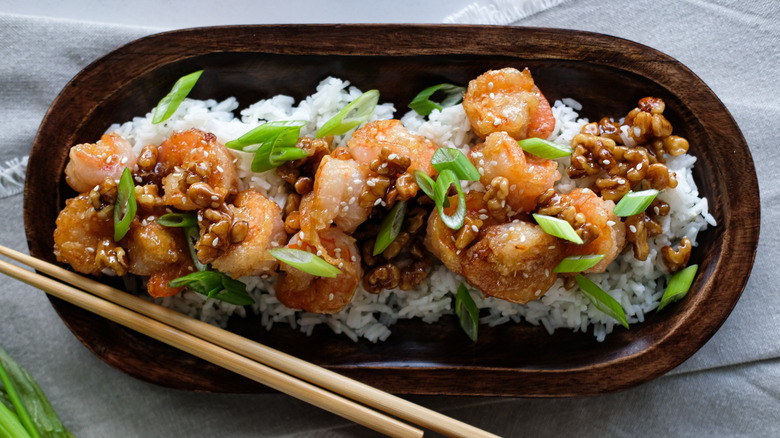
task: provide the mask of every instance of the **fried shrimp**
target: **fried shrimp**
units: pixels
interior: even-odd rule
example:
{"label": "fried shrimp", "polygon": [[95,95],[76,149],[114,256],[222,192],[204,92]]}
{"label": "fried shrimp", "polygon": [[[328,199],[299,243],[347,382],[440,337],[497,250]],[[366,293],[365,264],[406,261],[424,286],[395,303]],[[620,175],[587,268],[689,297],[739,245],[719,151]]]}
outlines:
{"label": "fried shrimp", "polygon": [[626,242],[625,224],[613,212],[615,206],[614,202],[603,199],[587,188],[573,190],[568,196],[577,212],[583,214],[586,221],[595,226],[599,231],[598,237],[591,242],[584,245],[568,244],[566,251],[566,256],[597,254],[606,256],[598,264],[583,272],[586,273],[602,273],[607,267],[622,251]]}
{"label": "fried shrimp", "polygon": [[[342,273],[333,278],[320,277],[304,272],[285,264],[280,265],[283,272],[275,287],[277,299],[287,307],[304,310],[309,312],[330,314],[338,312],[351,302],[362,276],[360,253],[354,239],[336,227],[332,227],[319,234],[319,239],[324,249]],[[312,251],[316,251],[313,247],[298,239],[297,234],[291,241],[288,247]]]}
{"label": "fried shrimp", "polygon": [[[68,263],[78,272],[86,274],[115,273],[126,271],[127,265],[123,250],[113,240],[113,224],[111,216],[103,217],[94,207],[88,194],[82,194],[66,201],[65,209],[60,211],[56,220],[56,228],[54,232],[54,253],[58,261]],[[117,262],[114,267],[109,266],[109,261]]]}
{"label": "fried shrimp", "polygon": [[[425,243],[427,249],[438,258],[451,270],[465,277],[468,282],[479,289],[486,295],[517,303],[526,303],[543,295],[553,284],[558,276],[552,271],[563,258],[565,245],[561,240],[546,233],[537,225],[517,219],[508,223],[501,223],[491,216],[481,213],[487,211],[480,193],[472,192],[466,195],[467,213],[464,227],[456,231],[446,226],[436,210],[429,217]],[[456,197],[450,197],[450,206],[458,202]]]}
{"label": "fried shrimp", "polygon": [[555,121],[549,103],[536,85],[528,68],[522,71],[512,68],[506,68],[499,70],[491,70],[470,81],[463,99],[463,107],[475,133],[482,138],[487,137],[490,133],[504,131],[517,140],[533,137],[546,138],[554,131]]}
{"label": "fried shrimp", "polygon": [[504,132],[496,132],[487,136],[484,143],[479,144],[470,150],[468,156],[480,173],[480,181],[485,187],[503,184],[507,192],[506,202],[514,212],[531,212],[535,207],[539,196],[554,185],[561,177],[557,164],[554,160],[545,159],[526,153],[510,135]]}
{"label": "fried shrimp", "polygon": [[[280,207],[274,202],[254,190],[241,191],[230,208],[232,219],[221,235],[226,245],[225,250],[211,262],[212,267],[222,272],[230,273],[233,278],[251,275],[273,274],[279,262],[266,251],[281,246],[285,243],[287,236],[284,230]],[[215,227],[220,227],[220,221],[212,222],[209,228],[202,227],[202,236],[199,244],[203,243],[204,238],[209,232],[216,233]],[[214,239],[210,239],[210,246],[214,247]]]}
{"label": "fried shrimp", "polygon": [[402,124],[400,120],[379,120],[371,122],[354,132],[348,143],[350,153],[360,163],[369,166],[380,157],[383,149],[387,149],[390,157],[397,157],[409,159],[409,163],[402,173],[412,173],[416,170],[421,170],[429,175],[433,175],[435,171],[431,163],[431,158],[438,147],[431,141],[421,136],[410,133]]}
{"label": "fried shrimp", "polygon": [[163,200],[166,205],[182,210],[195,210],[222,204],[228,196],[238,192],[238,175],[233,156],[225,146],[218,142],[215,135],[195,129],[183,132],[176,132],[158,147],[155,173],[162,178]]}
{"label": "fried shrimp", "polygon": [[74,190],[80,193],[85,193],[104,181],[107,177],[115,180],[119,179],[125,167],[132,169],[136,165],[137,158],[130,143],[118,135],[112,132],[103,135],[100,140],[95,143],[85,143],[74,146],[70,149],[69,155],[70,159],[65,169],[66,181]]}

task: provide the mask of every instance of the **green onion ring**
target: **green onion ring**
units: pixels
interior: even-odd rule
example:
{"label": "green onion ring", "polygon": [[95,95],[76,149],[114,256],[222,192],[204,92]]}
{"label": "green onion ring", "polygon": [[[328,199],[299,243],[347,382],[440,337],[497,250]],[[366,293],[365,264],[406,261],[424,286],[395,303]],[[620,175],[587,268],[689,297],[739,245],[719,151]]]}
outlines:
{"label": "green onion ring", "polygon": [[[409,103],[408,107],[422,116],[428,116],[434,109],[441,110],[444,108],[453,106],[461,102],[466,88],[452,84],[446,83],[431,86],[423,90]],[[429,98],[438,91],[445,93],[445,97],[440,104],[434,102]]]}
{"label": "green onion ring", "polygon": [[126,235],[129,230],[130,225],[137,211],[137,206],[135,196],[135,187],[131,171],[127,168],[125,168],[120,178],[117,197],[114,209],[114,239],[117,243]]}
{"label": "green onion ring", "polygon": [[393,207],[388,213],[381,223],[379,232],[375,241],[373,251],[373,255],[375,256],[384,251],[397,237],[400,232],[405,216],[406,210],[406,201],[397,201]]}
{"label": "green onion ring", "polygon": [[178,79],[168,94],[162,99],[159,102],[155,109],[152,124],[158,124],[170,118],[176,111],[180,105],[187,96],[194,86],[203,72],[203,70],[199,70]]}
{"label": "green onion ring", "polygon": [[368,119],[375,109],[379,99],[379,91],[374,89],[367,91],[346,106],[337,114],[323,125],[316,134],[316,138],[321,138],[330,135],[340,135],[345,133],[356,127]]}
{"label": "green onion ring", "polygon": [[579,274],[575,274],[575,280],[584,294],[591,302],[594,306],[602,312],[614,318],[627,329],[629,328],[628,322],[623,309],[615,299],[604,291],[597,285],[587,278]]}
{"label": "green onion ring", "polygon": [[304,250],[293,248],[279,248],[268,250],[268,253],[279,260],[293,267],[309,274],[321,277],[333,278],[342,273],[341,270],[314,254]]}

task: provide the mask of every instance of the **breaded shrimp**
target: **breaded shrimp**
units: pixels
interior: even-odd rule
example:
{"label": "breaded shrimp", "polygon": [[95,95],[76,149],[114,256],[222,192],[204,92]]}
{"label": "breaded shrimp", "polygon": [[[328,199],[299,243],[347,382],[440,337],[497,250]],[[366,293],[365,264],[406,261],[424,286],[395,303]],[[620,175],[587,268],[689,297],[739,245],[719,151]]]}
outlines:
{"label": "breaded shrimp", "polygon": [[268,274],[272,273],[278,265],[277,260],[266,251],[284,245],[287,238],[284,228],[281,210],[276,203],[254,190],[247,190],[239,193],[232,204],[233,223],[246,222],[246,234],[242,236],[232,235],[233,240],[225,251],[211,262],[212,267],[222,272],[230,273],[233,278],[238,278],[243,276]]}
{"label": "breaded shrimp", "polygon": [[576,210],[584,215],[587,221],[596,226],[600,232],[598,237],[587,245],[568,244],[566,251],[566,256],[579,255],[600,254],[606,256],[597,264],[584,273],[602,273],[607,267],[622,251],[626,243],[625,234],[625,225],[613,212],[615,205],[613,201],[606,201],[587,188],[576,189],[566,195],[571,199]]}
{"label": "breaded shrimp", "polygon": [[[330,259],[336,260],[335,265],[343,272],[334,278],[318,277],[304,272],[285,264],[280,265],[283,272],[275,287],[276,297],[281,303],[290,308],[301,309],[309,312],[330,314],[339,312],[351,301],[360,282],[362,272],[360,254],[354,239],[335,227],[333,227],[320,233],[319,238]],[[296,235],[287,247],[316,251],[312,246],[298,240]]]}
{"label": "breaded shrimp", "polygon": [[54,253],[58,261],[69,264],[78,272],[86,274],[101,274],[108,265],[97,256],[99,250],[108,251],[115,250],[119,245],[113,242],[113,220],[111,215],[101,217],[90,201],[89,194],[85,193],[66,201],[65,208],[58,214],[54,236]]}
{"label": "breaded shrimp", "polygon": [[183,132],[175,132],[159,146],[155,173],[162,177],[164,203],[181,210],[195,210],[223,203],[228,195],[238,193],[238,172],[231,153],[225,146],[218,142],[215,135],[195,129]]}
{"label": "breaded shrimp", "polygon": [[534,210],[537,204],[537,198],[548,189],[553,187],[554,183],[561,178],[557,163],[553,160],[545,159],[524,152],[515,139],[504,132],[496,132],[491,134],[486,138],[484,143],[480,143],[470,150],[468,156],[480,173],[480,182],[487,187],[498,177],[505,177],[508,190],[506,200],[511,209],[516,212],[529,212]]}
{"label": "breaded shrimp", "polygon": [[463,99],[463,107],[475,133],[483,139],[493,132],[504,131],[517,140],[533,137],[546,138],[554,131],[555,121],[548,101],[535,84],[530,72],[527,68],[521,72],[513,68],[506,68],[499,70],[490,70],[470,82]]}
{"label": "breaded shrimp", "polygon": [[133,151],[130,143],[118,135],[112,132],[103,135],[100,140],[95,143],[84,143],[71,147],[69,154],[69,161],[65,169],[66,181],[74,190],[80,193],[88,192],[95,186],[100,184],[108,177],[115,180],[119,179],[125,167],[132,170],[136,163],[137,157]]}
{"label": "breaded shrimp", "polygon": [[398,120],[379,120],[371,122],[354,132],[348,143],[350,153],[358,162],[368,166],[379,157],[383,148],[387,148],[391,154],[395,154],[399,157],[405,157],[411,161],[405,173],[411,173],[419,169],[432,176],[435,171],[430,161],[437,147],[432,141],[421,136],[410,133]]}

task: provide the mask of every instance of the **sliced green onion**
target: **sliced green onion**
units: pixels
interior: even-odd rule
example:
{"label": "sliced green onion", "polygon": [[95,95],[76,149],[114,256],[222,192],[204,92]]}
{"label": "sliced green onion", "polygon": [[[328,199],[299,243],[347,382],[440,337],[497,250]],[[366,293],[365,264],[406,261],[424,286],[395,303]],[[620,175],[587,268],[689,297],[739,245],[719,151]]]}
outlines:
{"label": "sliced green onion", "polygon": [[431,163],[435,169],[439,172],[449,169],[453,171],[458,178],[462,180],[477,181],[481,178],[478,171],[470,161],[460,150],[453,148],[439,148],[434,153],[431,159]]}
{"label": "sliced green onion", "polygon": [[670,280],[665,292],[657,309],[659,311],[671,303],[678,301],[684,297],[685,297],[691,286],[695,277],[699,265],[694,264],[676,273]]}
{"label": "sliced green onion", "polygon": [[[453,106],[461,102],[466,88],[461,86],[446,83],[442,83],[427,88],[420,92],[410,103],[408,107],[416,112],[420,115],[425,116],[429,115],[434,109],[441,110],[447,107]],[[430,97],[438,91],[442,91],[446,95],[440,104],[430,100]]]}
{"label": "sliced green onion", "polygon": [[654,189],[644,190],[645,191],[627,193],[617,204],[614,209],[614,215],[621,217],[626,217],[635,215],[645,211],[655,198],[660,191]]}
{"label": "sliced green onion", "polygon": [[0,437],[17,438],[32,438],[28,431],[21,422],[17,415],[2,403],[0,403]]}
{"label": "sliced green onion", "polygon": [[[29,373],[20,366],[0,347],[0,365],[4,367],[21,400],[30,416],[36,430],[45,437],[53,437],[76,438],[63,425],[44,393]],[[0,388],[0,426],[6,426],[4,430],[9,431],[9,424],[19,426],[14,433],[7,436],[22,437],[30,436],[24,428],[17,415],[6,406],[3,401],[10,401],[5,395],[1,386]],[[0,436],[4,436],[2,429],[0,427]],[[9,419],[11,423],[4,421]]]}
{"label": "sliced green onion", "polygon": [[375,256],[384,251],[396,238],[400,232],[404,219],[406,211],[406,201],[398,201],[383,220],[373,248],[373,255]]}
{"label": "sliced green onion", "polygon": [[580,274],[576,274],[575,279],[583,293],[598,310],[616,319],[622,325],[628,329],[629,327],[624,311],[620,304],[612,297],[604,291],[597,285],[590,280]]}
{"label": "sliced green onion", "polygon": [[198,259],[196,245],[200,238],[199,228],[196,226],[194,227],[185,227],[184,229],[185,237],[192,260],[195,267],[198,271],[207,271],[208,269],[207,264],[204,264]]}
{"label": "sliced green onion", "polygon": [[465,285],[461,282],[455,297],[455,312],[459,319],[460,325],[463,330],[473,342],[477,343],[478,335],[478,326],[479,310]]}
{"label": "sliced green onion", "polygon": [[316,134],[317,139],[330,135],[341,135],[356,127],[368,119],[368,118],[374,111],[379,99],[379,90],[369,90],[364,93],[346,106],[337,114],[323,125]]}
{"label": "sliced green onion", "polygon": [[583,241],[572,227],[567,221],[555,217],[537,214],[532,215],[539,225],[547,234],[579,244],[583,244]]}
{"label": "sliced green onion", "polygon": [[172,116],[189,93],[203,72],[203,69],[179,78],[169,93],[160,101],[155,109],[152,124],[158,124],[166,120]]}
{"label": "sliced green onion", "polygon": [[215,271],[199,271],[174,279],[167,284],[172,287],[180,287],[185,286],[194,291],[207,296],[207,298],[213,298],[233,304],[243,306],[254,304],[256,302],[249,295],[246,290],[246,284],[240,281],[231,278],[225,274]]}
{"label": "sliced green onion", "polygon": [[[463,227],[466,213],[466,206],[465,197],[459,180],[451,169],[445,169],[438,176],[434,190],[434,199],[439,213],[442,220],[449,228],[457,230]],[[450,215],[444,214],[444,208],[449,207],[449,201],[448,194],[450,185],[454,185],[457,191],[458,200],[458,204],[454,212]]]}
{"label": "sliced green onion", "polygon": [[435,195],[434,189],[436,184],[434,180],[424,172],[421,170],[415,170],[414,174],[417,184],[420,188],[429,198],[434,199]]}
{"label": "sliced green onion", "polygon": [[163,226],[168,227],[198,227],[197,219],[195,215],[191,213],[169,213],[159,217],[157,220],[157,223]]}
{"label": "sliced green onion", "polygon": [[308,122],[301,120],[293,120],[291,121],[275,121],[265,123],[251,130],[237,139],[227,142],[225,146],[232,149],[240,150],[246,152],[254,152],[265,144],[274,142],[282,134],[289,131],[296,132],[294,141],[290,144],[284,144],[279,146],[294,146],[299,136],[300,130]]}
{"label": "sliced green onion", "polygon": [[604,257],[604,255],[600,255],[588,255],[570,256],[563,259],[552,271],[556,273],[568,273],[581,272],[589,269],[598,264]]}
{"label": "sliced green onion", "polygon": [[264,172],[278,167],[286,162],[300,159],[309,155],[305,150],[295,147],[283,147],[279,148],[275,145],[265,145],[256,152],[251,165],[251,170],[257,173]]}
{"label": "sliced green onion", "polygon": [[[2,383],[15,411],[19,421],[30,437],[39,438],[40,436],[37,429],[34,424],[32,419],[20,397],[10,376],[3,365],[2,361],[0,361],[0,382]],[[1,402],[0,406],[5,407]]]}
{"label": "sliced green onion", "polygon": [[137,211],[137,206],[135,196],[135,187],[131,171],[126,167],[120,178],[118,189],[118,193],[114,209],[114,240],[118,242],[126,235],[129,230],[130,225]]}
{"label": "sliced green onion", "polygon": [[269,250],[268,253],[279,260],[297,269],[315,276],[333,278],[342,273],[342,271],[316,255],[307,251],[293,248],[278,248]]}
{"label": "sliced green onion", "polygon": [[568,145],[552,142],[535,137],[519,140],[518,144],[524,151],[546,159],[555,159],[570,156],[573,152],[572,148]]}

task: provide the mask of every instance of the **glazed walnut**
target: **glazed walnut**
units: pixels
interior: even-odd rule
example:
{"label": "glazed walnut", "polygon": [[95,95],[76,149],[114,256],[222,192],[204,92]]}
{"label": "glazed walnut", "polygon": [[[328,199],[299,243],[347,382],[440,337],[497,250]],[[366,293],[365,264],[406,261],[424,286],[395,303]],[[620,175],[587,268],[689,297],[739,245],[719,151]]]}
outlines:
{"label": "glazed walnut", "polygon": [[671,273],[677,272],[684,268],[688,263],[690,257],[692,246],[692,242],[687,237],[683,237],[679,245],[677,250],[675,250],[670,246],[665,246],[661,249],[663,261],[664,263]]}

